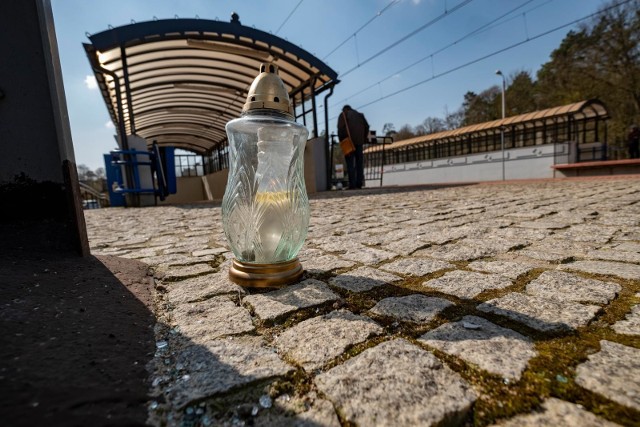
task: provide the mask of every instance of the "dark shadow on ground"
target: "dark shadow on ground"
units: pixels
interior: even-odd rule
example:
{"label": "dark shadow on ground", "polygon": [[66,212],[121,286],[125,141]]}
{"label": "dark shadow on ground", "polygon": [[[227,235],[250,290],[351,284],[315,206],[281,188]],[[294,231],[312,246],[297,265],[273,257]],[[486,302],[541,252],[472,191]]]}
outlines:
{"label": "dark shadow on ground", "polygon": [[153,329],[155,318],[150,308],[152,304],[152,290],[145,265],[136,261],[107,256],[82,258],[74,254],[57,253],[49,250],[40,252],[24,248],[0,247],[0,331],[0,417],[4,426],[63,426],[144,425],[147,415],[148,376],[145,366],[153,356],[155,348]]}

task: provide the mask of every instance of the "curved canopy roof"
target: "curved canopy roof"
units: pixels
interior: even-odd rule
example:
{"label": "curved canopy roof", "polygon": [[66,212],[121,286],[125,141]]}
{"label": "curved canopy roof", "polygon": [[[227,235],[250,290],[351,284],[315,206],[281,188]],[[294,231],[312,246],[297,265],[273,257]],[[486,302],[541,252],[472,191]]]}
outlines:
{"label": "curved canopy roof", "polygon": [[84,46],[111,117],[118,126],[118,135],[136,134],[146,139],[150,143],[155,140],[160,145],[179,147],[204,154],[226,142],[225,125],[231,119],[239,117],[249,88],[263,62],[275,62],[279,68],[279,74],[292,98],[308,99],[338,83],[336,72],[314,56],[294,44],[268,33],[242,25],[235,14],[230,22],[195,19],[176,19],[152,21],[122,26],[89,36],[91,43]]}
{"label": "curved canopy roof", "polygon": [[[604,104],[598,100],[592,99],[561,106],[536,111],[492,121],[475,124],[441,132],[416,137],[404,140],[397,141],[386,146],[385,150],[390,150],[413,145],[438,141],[458,137],[472,133],[482,132],[499,129],[504,126],[531,126],[556,121],[562,121],[566,120],[570,117],[577,119],[586,119],[596,117],[604,119],[609,118],[608,112]],[[372,147],[371,151],[375,151],[376,147]]]}

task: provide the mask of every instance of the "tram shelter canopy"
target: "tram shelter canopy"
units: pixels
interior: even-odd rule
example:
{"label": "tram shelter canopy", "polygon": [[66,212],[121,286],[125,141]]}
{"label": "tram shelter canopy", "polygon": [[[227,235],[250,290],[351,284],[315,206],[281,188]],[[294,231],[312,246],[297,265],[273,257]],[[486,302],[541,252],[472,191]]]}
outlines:
{"label": "tram shelter canopy", "polygon": [[[591,99],[560,106],[554,107],[486,122],[465,126],[458,128],[415,137],[403,140],[396,141],[386,146],[385,150],[392,150],[417,145],[432,144],[437,142],[468,138],[474,135],[483,134],[490,132],[497,132],[505,128],[531,128],[537,126],[541,127],[550,124],[565,123],[592,119],[605,120],[609,118],[608,110],[602,102],[596,99]],[[364,151],[373,152],[383,150],[378,146],[373,146]]]}
{"label": "tram shelter canopy", "polygon": [[133,23],[88,36],[91,43],[83,44],[111,118],[116,125],[121,148],[128,149],[126,135],[136,134],[146,139],[149,145],[155,140],[160,146],[169,146],[186,149],[204,155],[226,143],[225,124],[230,120],[239,117],[249,88],[257,74],[261,63],[272,62],[278,65],[279,73],[292,99],[296,118],[302,117],[305,125],[309,114],[313,121],[309,126],[317,133],[316,96],[338,83],[337,73],[313,55],[293,44],[269,33],[242,25],[235,13],[230,22],[199,19],[172,19]]}

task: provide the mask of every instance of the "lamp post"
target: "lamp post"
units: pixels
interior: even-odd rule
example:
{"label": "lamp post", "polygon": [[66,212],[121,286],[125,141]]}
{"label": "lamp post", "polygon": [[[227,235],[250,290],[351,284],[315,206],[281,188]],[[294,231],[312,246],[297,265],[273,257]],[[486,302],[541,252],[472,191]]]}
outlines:
{"label": "lamp post", "polygon": [[[504,123],[502,123],[501,128],[501,148],[502,156],[501,154],[502,160],[502,180],[505,181],[505,155],[504,148],[505,150],[504,143]],[[505,116],[505,78],[501,70],[498,70],[494,73],[502,78],[502,119],[504,122]]]}
{"label": "lamp post", "polygon": [[230,149],[229,176],[222,204],[222,217],[224,232],[235,257],[229,271],[230,280],[242,286],[251,287],[281,287],[296,281],[302,276],[303,270],[297,255],[306,237],[309,220],[309,201],[306,193],[303,170],[303,154],[309,130],[294,121],[289,97],[275,64],[263,63],[260,67],[260,72],[249,90],[241,117],[230,121],[226,126]]}

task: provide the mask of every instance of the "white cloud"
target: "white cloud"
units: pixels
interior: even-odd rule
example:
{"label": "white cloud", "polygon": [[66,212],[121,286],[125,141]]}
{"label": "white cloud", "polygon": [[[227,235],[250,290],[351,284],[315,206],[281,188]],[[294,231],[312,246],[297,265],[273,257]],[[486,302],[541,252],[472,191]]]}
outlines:
{"label": "white cloud", "polygon": [[105,125],[106,128],[111,129],[115,128],[115,127],[112,121],[110,120],[106,122]]}
{"label": "white cloud", "polygon": [[97,82],[94,76],[92,75],[87,75],[84,80],[84,82],[87,88],[91,90],[97,89],[98,87]]}
{"label": "white cloud", "polygon": [[413,4],[415,5],[419,5],[421,1],[422,0],[412,0]]}

